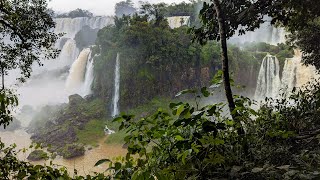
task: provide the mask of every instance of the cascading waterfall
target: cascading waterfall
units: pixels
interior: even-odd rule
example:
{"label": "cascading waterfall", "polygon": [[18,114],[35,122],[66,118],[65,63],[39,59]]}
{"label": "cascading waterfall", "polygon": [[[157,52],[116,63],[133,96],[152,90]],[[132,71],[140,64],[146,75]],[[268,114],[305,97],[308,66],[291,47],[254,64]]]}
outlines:
{"label": "cascading waterfall", "polygon": [[190,16],[174,16],[172,17],[168,17],[167,20],[170,27],[170,28],[174,29],[175,28],[182,27],[180,26],[187,25],[187,27],[190,23]]}
{"label": "cascading waterfall", "polygon": [[280,68],[278,59],[274,56],[273,56],[269,54],[263,59],[262,64],[259,73],[258,77],[257,86],[255,93],[255,99],[260,100],[265,98],[266,97],[270,97],[274,98],[278,95],[280,88],[281,83],[280,78],[280,73],[279,75]]}
{"label": "cascading waterfall", "polygon": [[261,100],[267,97],[277,98],[281,91],[287,95],[291,93],[294,87],[300,88],[307,83],[313,79],[319,78],[319,73],[318,75],[315,66],[306,66],[301,63],[302,56],[300,50],[295,50],[295,54],[293,58],[287,58],[283,70],[281,82],[279,76],[279,63],[275,56],[267,55],[264,59],[262,63],[258,78],[257,85],[255,93],[255,100]]}
{"label": "cascading waterfall", "polygon": [[[53,20],[56,22],[56,27],[53,31],[56,33],[64,33],[63,37],[58,40],[55,47],[61,49],[59,57],[56,60],[42,61],[44,66],[40,67],[36,64],[33,67],[33,73],[30,79],[17,90],[20,95],[19,98],[20,106],[29,105],[36,107],[42,106],[48,104],[57,104],[69,101],[68,100],[68,96],[73,93],[78,93],[81,95],[85,95],[89,94],[93,76],[88,74],[92,71],[93,63],[91,60],[87,65],[87,57],[85,63],[77,67],[81,68],[76,70],[76,66],[75,60],[80,61],[84,55],[83,54],[79,56],[80,50],[76,47],[75,36],[83,27],[88,26],[92,29],[100,29],[114,22],[112,17],[80,17],[78,18],[58,18]],[[11,71],[8,84],[16,84],[16,79],[19,75],[19,72]],[[73,65],[72,71],[68,69]]]}
{"label": "cascading waterfall", "polygon": [[91,53],[90,51],[89,58],[88,57],[89,61],[90,62],[87,62],[86,70],[85,79],[83,86],[83,90],[82,94],[83,96],[91,94],[91,86],[94,78],[94,74],[93,70],[94,66],[93,63],[94,65],[94,58],[91,57]]}
{"label": "cascading waterfall", "polygon": [[115,67],[115,71],[114,88],[114,92],[113,103],[113,107],[112,116],[114,117],[118,115],[119,113],[119,106],[118,104],[120,96],[120,55],[118,52],[117,54]]}
{"label": "cascading waterfall", "polygon": [[91,17],[93,18],[85,17],[79,17],[77,18],[59,18],[55,19],[56,24],[55,33],[65,33],[64,37],[69,38],[74,38],[75,34],[81,30],[83,26],[88,26],[93,29],[100,29],[104,27],[109,24],[113,24],[113,18],[109,17]]}
{"label": "cascading waterfall", "polygon": [[90,48],[85,48],[87,49],[82,50],[79,56],[74,62],[71,67],[70,72],[67,79],[66,83],[66,87],[67,91],[73,93],[77,93],[80,89],[83,83],[88,59],[91,51]]}
{"label": "cascading waterfall", "polygon": [[317,74],[316,69],[314,66],[306,66],[301,63],[302,55],[300,51],[296,49],[295,51],[294,49],[294,57],[292,58],[288,58],[286,59],[284,69],[283,68],[282,87],[283,91],[287,94],[291,93],[294,87],[300,88],[302,87],[310,81],[315,78],[318,78],[319,75]]}

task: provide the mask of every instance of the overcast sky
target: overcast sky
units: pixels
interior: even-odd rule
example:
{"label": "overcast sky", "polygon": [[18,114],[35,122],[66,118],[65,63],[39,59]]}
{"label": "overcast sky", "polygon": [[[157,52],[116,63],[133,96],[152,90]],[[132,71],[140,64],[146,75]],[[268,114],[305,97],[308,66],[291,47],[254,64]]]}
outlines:
{"label": "overcast sky", "polygon": [[[49,3],[49,7],[58,12],[66,12],[79,8],[91,11],[92,12],[97,15],[113,15],[114,13],[114,7],[117,2],[122,1],[120,0],[51,0]],[[182,1],[189,2],[188,0],[148,0],[149,2],[154,3],[163,2],[167,3],[182,2]],[[133,0],[133,2],[137,5],[139,0]],[[147,0],[142,0],[145,1]]]}

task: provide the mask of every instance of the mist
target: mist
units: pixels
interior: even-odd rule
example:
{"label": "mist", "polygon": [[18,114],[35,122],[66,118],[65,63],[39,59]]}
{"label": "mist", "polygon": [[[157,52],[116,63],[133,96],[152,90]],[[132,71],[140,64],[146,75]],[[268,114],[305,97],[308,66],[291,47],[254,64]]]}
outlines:
{"label": "mist", "polygon": [[[53,9],[54,11],[62,13],[70,11],[78,8],[88,10],[96,15],[114,15],[114,7],[116,3],[122,1],[120,0],[67,0],[69,1],[61,0],[53,0],[49,2],[49,7]],[[154,3],[158,3],[162,2],[169,3],[177,3],[185,1],[183,0],[150,0],[147,2]],[[132,0],[135,4],[135,6],[138,6],[139,0]],[[190,1],[186,1],[184,2],[188,2]]]}

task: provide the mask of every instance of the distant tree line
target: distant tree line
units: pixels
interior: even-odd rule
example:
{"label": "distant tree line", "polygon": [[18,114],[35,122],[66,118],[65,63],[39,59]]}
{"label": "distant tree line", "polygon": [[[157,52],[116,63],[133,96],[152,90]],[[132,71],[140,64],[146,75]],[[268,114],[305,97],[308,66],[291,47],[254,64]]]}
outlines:
{"label": "distant tree line", "polygon": [[54,17],[59,18],[70,18],[85,17],[92,17],[94,16],[93,13],[89,12],[91,11],[80,9],[78,7],[78,9],[68,12],[69,13],[58,14]]}

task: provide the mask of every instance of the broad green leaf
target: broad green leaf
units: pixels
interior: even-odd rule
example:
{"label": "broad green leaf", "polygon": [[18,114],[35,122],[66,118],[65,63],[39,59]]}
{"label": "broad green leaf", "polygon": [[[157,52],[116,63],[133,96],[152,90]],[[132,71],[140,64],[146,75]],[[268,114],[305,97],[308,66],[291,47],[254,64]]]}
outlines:
{"label": "broad green leaf", "polygon": [[108,162],[112,162],[108,159],[103,159],[99,160],[98,162],[96,162],[94,166],[98,166],[102,164]]}

